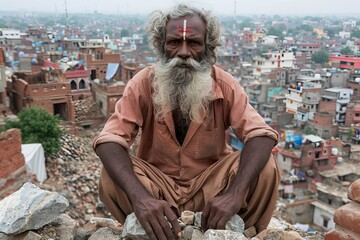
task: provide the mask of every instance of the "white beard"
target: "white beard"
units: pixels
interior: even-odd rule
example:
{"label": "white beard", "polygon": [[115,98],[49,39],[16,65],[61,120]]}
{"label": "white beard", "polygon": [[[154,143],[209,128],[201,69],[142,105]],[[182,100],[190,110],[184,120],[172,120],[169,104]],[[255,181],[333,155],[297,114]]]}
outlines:
{"label": "white beard", "polygon": [[156,112],[156,120],[162,120],[165,114],[170,113],[174,110],[178,110],[182,117],[182,118],[190,120],[201,124],[208,110],[210,101],[214,100],[214,94],[212,86],[211,67],[206,61],[198,62],[190,58],[186,60],[179,58],[173,58],[166,62],[165,60],[157,62],[155,65],[155,75],[153,83],[154,91],[153,102]]}

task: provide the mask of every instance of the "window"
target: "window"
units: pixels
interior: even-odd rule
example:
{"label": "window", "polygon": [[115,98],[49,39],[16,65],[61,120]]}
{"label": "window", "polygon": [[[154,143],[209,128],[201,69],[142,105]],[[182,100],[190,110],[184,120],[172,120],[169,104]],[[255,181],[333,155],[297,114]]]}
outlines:
{"label": "window", "polygon": [[85,89],[86,85],[84,80],[82,78],[79,83],[79,89]]}
{"label": "window", "polygon": [[77,85],[75,81],[73,79],[70,84],[71,86],[71,90],[76,90],[77,89]]}
{"label": "window", "polygon": [[329,220],[325,219],[323,221],[323,227],[326,228],[328,227],[328,221]]}

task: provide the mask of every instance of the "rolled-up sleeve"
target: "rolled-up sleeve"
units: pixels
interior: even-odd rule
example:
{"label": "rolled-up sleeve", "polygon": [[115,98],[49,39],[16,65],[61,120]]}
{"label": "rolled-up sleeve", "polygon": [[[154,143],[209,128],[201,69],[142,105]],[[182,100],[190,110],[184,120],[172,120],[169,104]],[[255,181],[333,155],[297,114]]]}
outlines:
{"label": "rolled-up sleeve", "polygon": [[140,79],[135,80],[131,80],[128,82],[121,99],[119,99],[115,106],[115,110],[106,123],[103,129],[98,136],[93,139],[92,146],[94,150],[98,144],[109,142],[114,142],[119,144],[128,149],[134,141],[140,127],[142,126],[144,117],[147,111],[147,106],[146,102],[150,101],[145,97],[143,83],[144,80]]}
{"label": "rolled-up sleeve", "polygon": [[233,129],[235,134],[244,144],[254,137],[263,136],[269,137],[276,141],[277,145],[279,137],[278,132],[266,124],[264,120],[253,107],[249,104],[248,97],[241,86],[236,81],[228,90],[227,97],[228,95],[228,108],[230,108],[230,124]]}

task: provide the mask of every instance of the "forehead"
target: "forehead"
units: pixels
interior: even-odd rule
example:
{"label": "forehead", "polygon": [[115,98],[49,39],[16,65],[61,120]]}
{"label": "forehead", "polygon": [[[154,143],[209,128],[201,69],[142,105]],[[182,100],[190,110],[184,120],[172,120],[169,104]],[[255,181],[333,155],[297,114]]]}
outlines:
{"label": "forehead", "polygon": [[166,27],[166,34],[177,35],[182,35],[185,27],[185,31],[186,31],[188,36],[197,35],[197,36],[202,35],[204,38],[206,34],[206,27],[204,22],[200,17],[196,16],[192,16],[188,17],[184,17],[177,19],[170,19],[167,24]]}

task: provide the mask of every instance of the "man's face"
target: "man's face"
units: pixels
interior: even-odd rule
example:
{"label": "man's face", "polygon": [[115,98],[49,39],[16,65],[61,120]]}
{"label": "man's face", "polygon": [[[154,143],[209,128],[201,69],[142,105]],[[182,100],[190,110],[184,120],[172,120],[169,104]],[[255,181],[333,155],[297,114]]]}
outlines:
{"label": "man's face", "polygon": [[175,57],[178,57],[182,59],[186,59],[191,58],[199,62],[204,58],[205,54],[205,47],[206,27],[204,22],[201,18],[197,16],[187,17],[176,19],[169,20],[166,27],[165,54],[166,58],[171,59]]}

